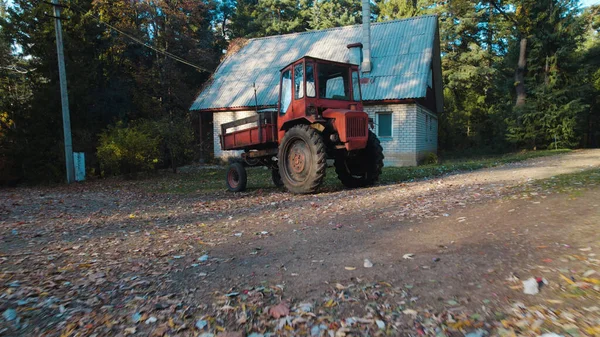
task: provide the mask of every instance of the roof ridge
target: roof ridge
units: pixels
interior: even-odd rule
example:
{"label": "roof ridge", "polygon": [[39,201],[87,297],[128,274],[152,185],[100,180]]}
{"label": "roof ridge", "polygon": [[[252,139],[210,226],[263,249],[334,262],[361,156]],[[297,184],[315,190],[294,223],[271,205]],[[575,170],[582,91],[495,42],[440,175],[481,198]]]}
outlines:
{"label": "roof ridge", "polygon": [[[248,43],[254,41],[263,40],[282,37],[303,35],[306,34],[312,34],[322,32],[326,32],[340,30],[349,29],[359,27],[363,24],[353,24],[355,25],[350,25],[330,28],[318,30],[314,30],[275,35],[254,38],[248,39]],[[370,23],[373,25],[382,25],[396,23],[406,21],[417,20],[434,17],[438,18],[438,14],[429,14],[427,15],[417,16],[408,18],[391,20],[380,22],[376,22]]]}

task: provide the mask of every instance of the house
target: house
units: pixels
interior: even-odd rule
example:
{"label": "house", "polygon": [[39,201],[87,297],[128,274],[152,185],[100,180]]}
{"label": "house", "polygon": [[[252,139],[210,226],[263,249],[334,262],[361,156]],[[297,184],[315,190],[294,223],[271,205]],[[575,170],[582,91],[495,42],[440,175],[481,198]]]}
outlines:
{"label": "house", "polygon": [[376,132],[383,146],[386,166],[415,166],[429,153],[437,153],[438,125],[438,115],[443,109],[442,79],[437,16],[422,16],[401,20],[342,27],[330,29],[251,39],[236,53],[227,57],[216,70],[213,76],[200,93],[190,109],[203,115],[212,113],[215,157],[224,159],[239,154],[220,150],[219,136],[221,124],[251,116],[258,109],[277,107],[278,101],[279,70],[305,55],[334,61],[361,64],[361,90],[365,111],[374,119]]}

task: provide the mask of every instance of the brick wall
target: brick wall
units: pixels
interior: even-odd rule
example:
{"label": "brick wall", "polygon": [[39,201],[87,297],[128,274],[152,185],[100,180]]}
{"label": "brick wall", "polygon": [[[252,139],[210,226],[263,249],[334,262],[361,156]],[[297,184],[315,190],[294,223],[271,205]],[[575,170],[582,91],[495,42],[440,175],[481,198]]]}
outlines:
{"label": "brick wall", "polygon": [[365,111],[377,122],[377,113],[392,113],[392,137],[379,137],[385,155],[384,166],[417,166],[417,138],[416,134],[417,130],[417,104],[383,104],[381,105],[365,105]]}
{"label": "brick wall", "polygon": [[416,130],[417,134],[416,148],[417,156],[417,161],[419,162],[425,158],[429,152],[437,154],[438,120],[437,116],[421,105],[417,105],[417,126]]}
{"label": "brick wall", "polygon": [[[213,121],[214,153],[215,158],[220,158],[225,160],[231,157],[238,157],[244,151],[222,151],[220,143],[221,125],[225,123],[244,118],[249,117],[257,113],[254,111],[230,111],[228,112],[218,112],[213,114]],[[242,126],[234,129],[236,130],[240,130],[249,126]]]}

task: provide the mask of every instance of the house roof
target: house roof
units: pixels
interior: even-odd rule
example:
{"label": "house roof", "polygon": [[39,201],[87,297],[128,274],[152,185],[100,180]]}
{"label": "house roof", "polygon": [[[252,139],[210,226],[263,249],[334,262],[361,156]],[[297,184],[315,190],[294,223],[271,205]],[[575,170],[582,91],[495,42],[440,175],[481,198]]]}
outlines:
{"label": "house roof", "polygon": [[[190,110],[210,110],[226,108],[256,107],[253,83],[256,84],[258,106],[276,106],[278,99],[279,71],[286,65],[304,56],[308,56],[340,62],[349,62],[348,44],[361,42],[361,25],[356,25],[329,29],[252,39],[236,53],[228,57],[222,62],[196,99]],[[426,96],[430,70],[434,66],[434,82],[439,82],[439,90],[436,83],[436,95],[441,98],[441,69],[439,65],[439,39],[437,21],[437,16],[430,15],[380,23],[373,23],[371,27],[371,52],[372,72],[360,74],[364,78],[370,78],[361,85],[363,101],[396,100],[422,98]]]}

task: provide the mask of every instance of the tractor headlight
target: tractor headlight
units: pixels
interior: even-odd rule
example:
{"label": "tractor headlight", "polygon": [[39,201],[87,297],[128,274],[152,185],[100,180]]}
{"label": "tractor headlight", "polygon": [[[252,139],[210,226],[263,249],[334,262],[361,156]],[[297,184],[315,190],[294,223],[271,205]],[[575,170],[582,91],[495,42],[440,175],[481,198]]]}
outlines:
{"label": "tractor headlight", "polygon": [[317,108],[315,106],[311,105],[310,104],[307,108],[307,115],[312,115],[316,116],[318,112]]}

